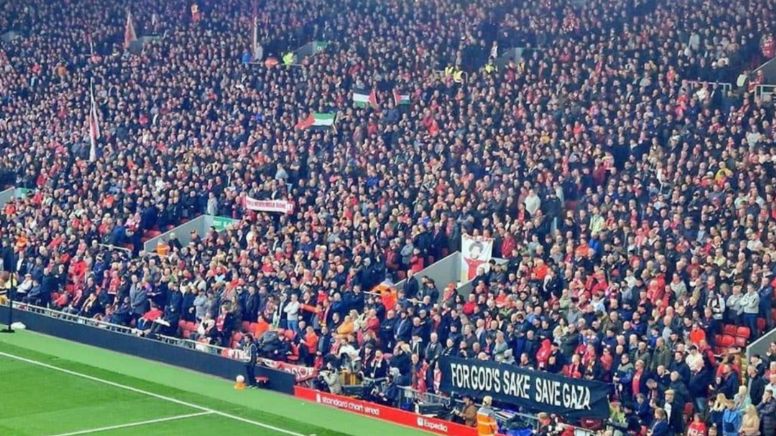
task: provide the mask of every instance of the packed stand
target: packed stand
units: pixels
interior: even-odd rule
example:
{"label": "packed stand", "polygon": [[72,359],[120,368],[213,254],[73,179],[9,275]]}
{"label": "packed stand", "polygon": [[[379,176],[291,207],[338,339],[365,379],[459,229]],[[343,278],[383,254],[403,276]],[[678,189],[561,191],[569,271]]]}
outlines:
{"label": "packed stand", "polygon": [[[651,427],[659,410],[675,432],[692,426],[671,413],[690,403],[707,427],[725,428],[723,407],[746,418],[751,403],[765,429],[774,400],[734,399],[743,379],[774,383],[768,361],[750,378],[731,352],[773,327],[776,221],[774,109],[748,93],[729,95],[710,87],[702,94],[684,80],[728,81],[762,61],[759,41],[774,32],[774,1],[602,2],[512,5],[508,2],[479,1],[467,5],[441,0],[430,2],[295,2],[261,1],[257,9],[265,55],[278,57],[314,38],[331,42],[325,51],[294,66],[248,63],[253,7],[249,2],[200,2],[197,18],[186,2],[131,3],[139,34],[164,35],[135,55],[123,50],[125,4],[102,1],[2,5],[0,25],[24,30],[24,38],[1,46],[0,174],[15,174],[15,186],[35,189],[28,198],[8,204],[0,217],[3,262],[20,272],[18,296],[25,301],[136,328],[141,334],[179,335],[224,346],[240,346],[244,334],[283,328],[263,349],[264,356],[337,371],[343,365],[367,378],[434,392],[436,361],[444,354],[494,360],[613,383],[625,425]],[[455,285],[414,278],[424,267],[459,249],[461,233],[495,237],[494,256],[509,261],[477,276],[472,295],[458,295]],[[204,213],[242,219],[240,224],[182,247],[173,238],[169,256],[137,256],[144,238]],[[90,85],[94,86],[102,134],[97,162],[89,162],[88,114]],[[245,197],[293,200],[296,210],[288,216],[247,211]],[[335,129],[320,131],[294,128],[309,112],[338,112]],[[375,88],[379,108],[353,108],[353,90]],[[525,57],[496,68],[498,51],[515,45],[530,47]],[[409,277],[393,297],[379,298],[374,291]],[[409,94],[409,106],[394,101],[393,92]],[[392,404],[396,388],[374,399]]]}

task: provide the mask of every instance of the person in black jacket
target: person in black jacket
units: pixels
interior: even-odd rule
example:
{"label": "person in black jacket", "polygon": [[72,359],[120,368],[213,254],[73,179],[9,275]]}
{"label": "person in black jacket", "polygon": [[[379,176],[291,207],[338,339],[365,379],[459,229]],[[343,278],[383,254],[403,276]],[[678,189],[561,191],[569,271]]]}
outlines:
{"label": "person in black jacket", "polygon": [[407,277],[402,289],[406,298],[410,299],[415,298],[419,290],[419,285],[418,280],[414,277],[414,273],[411,269],[407,271]]}
{"label": "person in black jacket", "polygon": [[690,380],[688,386],[689,396],[693,399],[695,410],[696,412],[703,413],[707,408],[707,400],[709,392],[708,388],[712,380],[712,375],[709,369],[705,365],[698,370],[695,370],[691,372]]}
{"label": "person in black jacket", "polygon": [[385,320],[380,324],[379,333],[380,342],[382,351],[389,352],[395,347],[396,340],[395,331],[396,331],[397,319],[393,310],[389,310],[386,314]]}
{"label": "person in black jacket", "polygon": [[737,374],[731,370],[730,366],[724,363],[722,370],[722,375],[719,381],[718,386],[718,391],[724,394],[727,399],[732,399],[738,391],[739,386],[739,382]]}
{"label": "person in black jacket", "polygon": [[248,295],[245,302],[245,310],[243,314],[243,320],[253,323],[253,322],[257,322],[260,305],[261,302],[259,294],[257,291],[256,287],[252,286],[249,289]]}
{"label": "person in black jacket", "polygon": [[406,312],[402,311],[398,320],[395,327],[395,336],[397,341],[407,342],[407,343],[411,340],[412,330],[412,322],[407,318]]}
{"label": "person in black jacket", "polygon": [[654,415],[655,418],[650,428],[650,436],[671,436],[671,430],[667,421],[666,420],[666,412],[662,409],[656,409]]}
{"label": "person in black jacket", "polygon": [[675,397],[675,393],[671,388],[665,392],[665,398],[663,408],[666,412],[668,425],[670,430],[673,434],[680,435],[684,435],[684,404]]}
{"label": "person in black jacket", "polygon": [[245,343],[244,350],[248,359],[245,366],[246,380],[248,387],[257,387],[255,372],[258,356],[258,347],[254,339],[252,334],[248,333],[245,337]]}
{"label": "person in black jacket", "polygon": [[748,389],[750,398],[752,404],[757,405],[761,403],[767,384],[765,380],[762,376],[758,375],[758,369],[753,366],[748,366],[747,370],[750,380]]}

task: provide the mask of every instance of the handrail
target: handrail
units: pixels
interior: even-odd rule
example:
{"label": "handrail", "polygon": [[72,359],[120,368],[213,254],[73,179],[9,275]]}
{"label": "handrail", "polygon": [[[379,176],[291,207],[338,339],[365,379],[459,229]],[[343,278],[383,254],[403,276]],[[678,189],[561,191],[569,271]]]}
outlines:
{"label": "handrail", "polygon": [[106,248],[110,250],[117,250],[124,251],[130,254],[131,257],[132,250],[131,250],[127,248],[110,244],[107,244],[101,243],[98,245]]}
{"label": "handrail", "polygon": [[770,84],[760,84],[755,89],[755,98],[763,98],[763,96],[767,97],[768,99],[772,99],[772,95],[776,92],[776,85]]}
{"label": "handrail", "polygon": [[776,328],[774,328],[750,344],[746,348],[746,356],[748,360],[752,355],[757,354],[764,356],[768,350],[771,343],[776,341]]}
{"label": "handrail", "polygon": [[729,92],[732,88],[732,84],[728,82],[705,81],[691,80],[686,80],[682,82],[688,85],[694,85],[706,88],[708,86],[721,88],[725,92]]}

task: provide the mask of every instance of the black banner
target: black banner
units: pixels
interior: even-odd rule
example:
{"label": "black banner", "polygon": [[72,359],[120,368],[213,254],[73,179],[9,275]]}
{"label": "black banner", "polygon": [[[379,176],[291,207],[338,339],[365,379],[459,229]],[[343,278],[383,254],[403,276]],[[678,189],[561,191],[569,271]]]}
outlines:
{"label": "black banner", "polygon": [[609,417],[609,405],[608,400],[609,386],[601,382],[575,379],[552,373],[525,369],[516,366],[489,361],[473,360],[445,356],[440,359],[441,377],[441,391],[448,393],[467,394],[479,398],[489,394],[496,401],[521,407],[528,411],[537,412],[543,411],[562,415],[568,418],[590,418],[605,419]]}

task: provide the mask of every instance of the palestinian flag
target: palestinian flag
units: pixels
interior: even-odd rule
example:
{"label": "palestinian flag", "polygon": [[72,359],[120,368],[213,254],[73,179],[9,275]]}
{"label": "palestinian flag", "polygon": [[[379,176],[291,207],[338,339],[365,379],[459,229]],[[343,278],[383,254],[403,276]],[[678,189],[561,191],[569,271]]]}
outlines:
{"label": "palestinian flag", "polygon": [[305,130],[309,128],[314,128],[325,129],[333,127],[335,122],[336,114],[334,113],[317,113],[313,112],[306,118],[301,120],[296,124],[295,128],[301,130]]}
{"label": "palestinian flag", "polygon": [[394,99],[396,105],[408,105],[411,103],[410,100],[410,94],[401,94],[398,90],[394,89],[393,91],[393,95]]}
{"label": "palestinian flag", "polygon": [[363,89],[354,89],[353,94],[353,100],[354,104],[358,107],[365,108],[368,106],[375,108],[378,106],[376,90],[374,89],[369,93]]}

